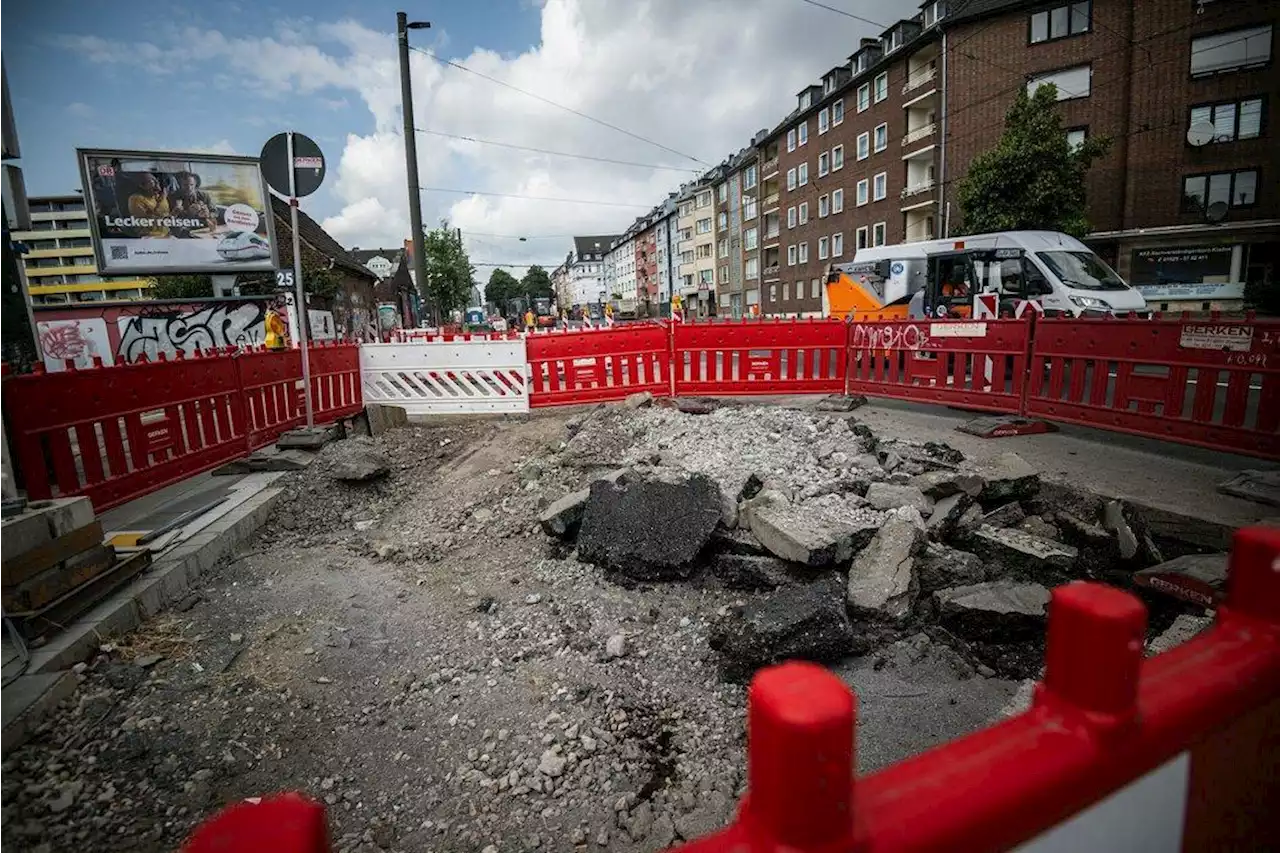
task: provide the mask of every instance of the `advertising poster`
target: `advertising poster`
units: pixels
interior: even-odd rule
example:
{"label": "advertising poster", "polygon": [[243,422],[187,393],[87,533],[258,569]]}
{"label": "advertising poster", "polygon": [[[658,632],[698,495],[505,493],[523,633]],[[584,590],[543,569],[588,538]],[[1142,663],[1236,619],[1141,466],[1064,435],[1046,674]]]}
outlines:
{"label": "advertising poster", "polygon": [[274,270],[278,266],[273,224],[267,192],[257,159],[216,155],[90,150],[78,150],[98,269],[103,275],[197,273],[223,274]]}

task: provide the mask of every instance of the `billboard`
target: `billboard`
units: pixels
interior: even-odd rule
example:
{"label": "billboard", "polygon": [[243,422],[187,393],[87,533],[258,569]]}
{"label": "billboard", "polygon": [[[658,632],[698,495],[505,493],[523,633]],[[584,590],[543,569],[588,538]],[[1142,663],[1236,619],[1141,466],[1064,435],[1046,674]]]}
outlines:
{"label": "billboard", "polygon": [[256,158],[217,155],[77,149],[98,270],[101,275],[259,272],[275,270],[278,256],[268,192]]}

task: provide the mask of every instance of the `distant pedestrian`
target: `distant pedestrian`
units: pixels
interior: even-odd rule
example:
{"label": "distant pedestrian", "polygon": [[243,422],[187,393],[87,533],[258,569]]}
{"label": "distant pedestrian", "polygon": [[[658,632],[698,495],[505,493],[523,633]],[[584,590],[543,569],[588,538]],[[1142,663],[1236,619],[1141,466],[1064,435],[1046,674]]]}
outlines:
{"label": "distant pedestrian", "polygon": [[531,309],[527,309],[524,315],[524,322],[527,333],[531,334],[534,332],[536,319],[534,314]]}

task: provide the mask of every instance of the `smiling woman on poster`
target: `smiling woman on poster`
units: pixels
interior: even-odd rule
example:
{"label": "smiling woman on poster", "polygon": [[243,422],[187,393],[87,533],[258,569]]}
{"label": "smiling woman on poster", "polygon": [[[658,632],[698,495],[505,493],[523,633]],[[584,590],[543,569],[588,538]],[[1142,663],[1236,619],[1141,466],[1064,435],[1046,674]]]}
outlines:
{"label": "smiling woman on poster", "polygon": [[79,157],[99,270],[105,274],[233,273],[271,271],[278,265],[273,222],[267,190],[256,158],[215,155],[146,152],[79,150]]}

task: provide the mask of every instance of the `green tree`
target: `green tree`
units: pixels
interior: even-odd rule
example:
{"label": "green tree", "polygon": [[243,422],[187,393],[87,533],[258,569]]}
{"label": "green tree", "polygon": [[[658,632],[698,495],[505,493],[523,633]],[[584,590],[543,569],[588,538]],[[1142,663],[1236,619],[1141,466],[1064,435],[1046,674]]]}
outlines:
{"label": "green tree", "polygon": [[148,296],[154,299],[197,299],[213,297],[213,284],[210,276],[201,274],[177,274],[154,277]]}
{"label": "green tree", "polygon": [[447,220],[442,220],[440,228],[424,231],[424,258],[427,283],[424,293],[428,301],[439,312],[441,319],[446,318],[451,311],[465,309],[470,299],[474,269],[462,244],[460,234],[450,227]]}
{"label": "green tree", "polygon": [[500,268],[494,269],[485,288],[485,300],[492,303],[501,311],[506,309],[507,303],[521,296],[523,292],[521,283],[510,273]]}
{"label": "green tree", "polygon": [[533,265],[528,268],[521,282],[523,294],[530,300],[537,298],[550,298],[554,296],[550,275],[541,266]]}
{"label": "green tree", "polygon": [[1012,230],[1054,230],[1080,237],[1089,231],[1086,213],[1085,176],[1090,166],[1110,148],[1110,138],[1090,137],[1073,150],[1062,127],[1057,107],[1057,87],[1046,83],[1030,95],[1020,89],[1006,116],[1003,134],[997,144],[973,160],[957,191],[966,234]]}

